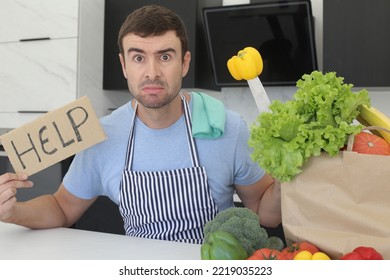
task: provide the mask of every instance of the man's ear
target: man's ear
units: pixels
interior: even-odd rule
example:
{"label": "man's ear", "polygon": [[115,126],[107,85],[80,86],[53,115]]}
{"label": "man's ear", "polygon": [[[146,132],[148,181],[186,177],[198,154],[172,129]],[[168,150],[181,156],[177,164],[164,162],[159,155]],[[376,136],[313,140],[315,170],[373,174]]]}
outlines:
{"label": "man's ear", "polygon": [[127,79],[127,75],[125,65],[125,60],[121,53],[119,53],[119,57],[122,69],[123,74],[126,79]]}
{"label": "man's ear", "polygon": [[191,59],[191,53],[188,51],[187,51],[183,59],[183,66],[182,73],[182,77],[185,77],[189,70],[190,63]]}

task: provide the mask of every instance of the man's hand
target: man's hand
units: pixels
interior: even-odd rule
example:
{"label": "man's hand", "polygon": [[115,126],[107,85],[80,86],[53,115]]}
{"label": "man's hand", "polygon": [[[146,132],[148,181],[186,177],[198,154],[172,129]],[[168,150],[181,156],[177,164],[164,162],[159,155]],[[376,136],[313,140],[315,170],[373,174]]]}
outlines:
{"label": "man's hand", "polygon": [[14,212],[14,208],[17,202],[16,195],[18,189],[23,188],[28,188],[33,186],[33,183],[30,181],[28,181],[28,176],[22,173],[18,174],[12,173],[6,173],[0,176],[0,221],[7,222],[11,220]]}

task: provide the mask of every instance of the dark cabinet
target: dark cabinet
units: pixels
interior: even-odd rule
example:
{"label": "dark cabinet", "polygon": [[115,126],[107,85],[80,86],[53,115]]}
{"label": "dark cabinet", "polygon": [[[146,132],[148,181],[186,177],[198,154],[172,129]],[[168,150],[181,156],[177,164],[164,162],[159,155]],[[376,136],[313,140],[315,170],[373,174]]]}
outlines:
{"label": "dark cabinet", "polygon": [[383,87],[390,86],[390,80],[389,76],[390,72],[390,18],[388,15],[390,11],[390,1],[386,0],[325,0],[323,6],[323,71],[336,71],[338,75],[344,77],[346,83],[351,83],[359,87]]}
{"label": "dark cabinet", "polygon": [[117,43],[117,38],[120,27],[127,16],[129,14],[134,10],[148,4],[156,4],[164,6],[173,10],[179,14],[187,28],[189,40],[189,47],[192,54],[192,64],[187,75],[183,81],[183,87],[195,87],[195,71],[196,51],[195,53],[196,33],[195,29],[196,27],[197,5],[197,0],[184,1],[156,0],[134,0],[130,1],[126,0],[105,0],[105,7],[104,34],[104,56],[103,89],[123,90],[128,88],[125,78],[123,76],[118,55],[119,51]]}

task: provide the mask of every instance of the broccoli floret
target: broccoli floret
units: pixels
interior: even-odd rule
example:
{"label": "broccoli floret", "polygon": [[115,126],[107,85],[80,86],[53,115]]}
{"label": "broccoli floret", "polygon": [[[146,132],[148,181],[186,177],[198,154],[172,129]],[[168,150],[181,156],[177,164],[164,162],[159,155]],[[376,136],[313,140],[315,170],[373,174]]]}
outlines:
{"label": "broccoli floret", "polygon": [[203,232],[204,232],[204,242],[208,242],[208,236],[215,231],[225,231],[229,232],[235,236],[247,252],[249,257],[255,250],[266,247],[268,239],[268,235],[265,229],[261,227],[260,223],[259,216],[248,208],[240,207],[232,207],[224,210],[220,212],[210,221],[205,224]]}

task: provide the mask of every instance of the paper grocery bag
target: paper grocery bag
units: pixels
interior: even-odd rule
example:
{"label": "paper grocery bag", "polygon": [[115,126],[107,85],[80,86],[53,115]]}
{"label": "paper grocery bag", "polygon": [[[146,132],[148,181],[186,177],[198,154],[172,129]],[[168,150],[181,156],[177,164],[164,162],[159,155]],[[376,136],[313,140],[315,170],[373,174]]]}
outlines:
{"label": "paper grocery bag", "polygon": [[382,254],[385,259],[390,259],[390,156],[360,154],[350,151],[344,151],[333,157],[325,153],[310,159],[304,167],[302,173],[297,176],[290,182],[282,184],[282,223],[287,243],[303,241],[308,241],[316,245],[333,259],[339,259],[344,253],[348,253],[358,246],[366,246],[373,247]]}

